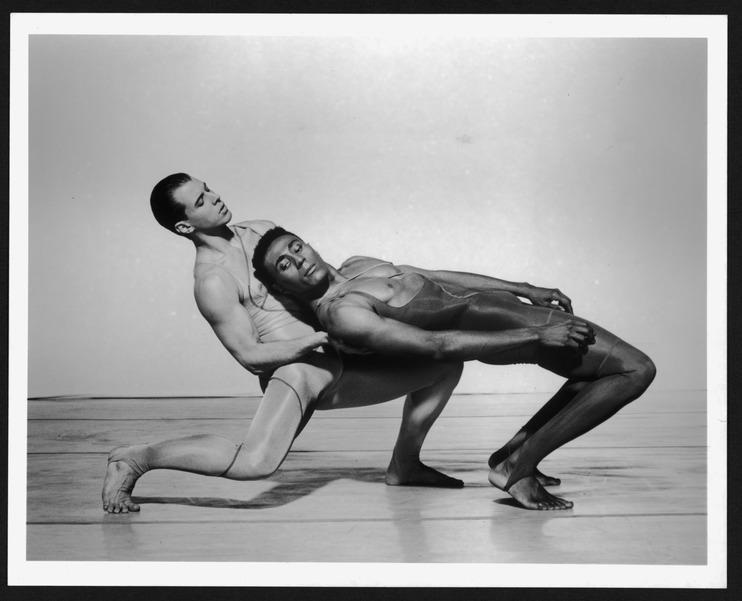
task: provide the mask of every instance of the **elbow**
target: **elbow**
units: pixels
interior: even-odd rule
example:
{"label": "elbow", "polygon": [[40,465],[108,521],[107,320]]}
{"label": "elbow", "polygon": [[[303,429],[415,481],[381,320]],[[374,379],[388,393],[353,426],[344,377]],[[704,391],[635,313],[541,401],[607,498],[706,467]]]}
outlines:
{"label": "elbow", "polygon": [[238,358],[237,360],[243,368],[253,375],[258,376],[262,375],[265,371],[261,367],[244,359]]}
{"label": "elbow", "polygon": [[241,366],[253,375],[260,376],[269,371],[270,367],[267,363],[261,362],[247,353],[233,353],[235,358]]}

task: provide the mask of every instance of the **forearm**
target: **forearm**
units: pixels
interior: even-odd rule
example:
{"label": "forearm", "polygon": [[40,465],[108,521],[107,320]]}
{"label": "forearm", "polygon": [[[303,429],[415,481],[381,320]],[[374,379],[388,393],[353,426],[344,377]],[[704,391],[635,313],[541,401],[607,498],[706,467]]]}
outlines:
{"label": "forearm", "polygon": [[390,355],[410,355],[423,357],[435,360],[475,360],[499,352],[520,348],[539,343],[540,339],[539,328],[523,328],[498,331],[463,331],[457,330],[429,331],[398,325],[361,334],[352,343],[376,353]]}
{"label": "forearm", "polygon": [[500,352],[517,349],[538,344],[540,339],[537,328],[520,328],[495,332],[463,331],[446,331],[432,332],[432,342],[431,346],[434,350],[433,358],[440,360],[476,360]]}
{"label": "forearm", "polygon": [[304,357],[315,348],[323,342],[322,333],[316,333],[304,337],[282,341],[254,343],[232,352],[233,355],[242,366],[253,374],[258,375],[270,372],[283,365],[293,363]]}

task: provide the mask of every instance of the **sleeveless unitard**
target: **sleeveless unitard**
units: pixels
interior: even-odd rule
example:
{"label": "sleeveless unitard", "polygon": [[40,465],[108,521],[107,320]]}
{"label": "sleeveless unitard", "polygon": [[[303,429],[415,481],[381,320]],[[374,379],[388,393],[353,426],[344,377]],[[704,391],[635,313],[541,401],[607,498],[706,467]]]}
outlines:
{"label": "sleeveless unitard", "polygon": [[[430,331],[452,330],[495,331],[547,325],[574,317],[558,310],[525,303],[512,293],[503,291],[472,291],[464,289],[449,289],[420,274],[407,272],[393,275],[389,279],[404,278],[419,289],[409,301],[401,306],[392,306],[369,293],[353,289],[351,284],[341,285],[333,296],[323,300],[314,310],[320,322],[326,329],[330,322],[328,314],[332,307],[344,299],[350,300],[355,294],[367,300],[375,314]],[[483,362],[501,365],[524,363],[537,364],[567,378],[575,374],[589,374],[597,378],[605,367],[620,371],[620,365],[610,361],[614,349],[620,341],[615,335],[591,323],[596,333],[596,343],[581,353],[568,349],[544,348],[535,343],[512,349],[488,354],[478,358]]]}
{"label": "sleeveless unitard", "polygon": [[[237,242],[243,256],[235,265],[224,260],[219,262],[206,261],[197,258],[194,268],[194,276],[198,277],[199,270],[219,268],[236,283],[240,302],[246,309],[257,332],[260,342],[271,342],[295,339],[309,335],[321,328],[315,317],[308,308],[292,299],[272,295],[262,283],[254,275],[252,269],[252,258],[255,247],[264,233],[275,226],[273,222],[266,220],[250,220],[229,227],[237,238]],[[388,265],[388,262],[359,257],[352,257],[342,264],[339,272],[352,280],[379,265]],[[335,384],[343,374],[343,359],[330,349],[327,356],[332,360]],[[273,374],[268,373],[260,376],[261,387],[264,389]],[[356,359],[345,357],[345,362]]]}

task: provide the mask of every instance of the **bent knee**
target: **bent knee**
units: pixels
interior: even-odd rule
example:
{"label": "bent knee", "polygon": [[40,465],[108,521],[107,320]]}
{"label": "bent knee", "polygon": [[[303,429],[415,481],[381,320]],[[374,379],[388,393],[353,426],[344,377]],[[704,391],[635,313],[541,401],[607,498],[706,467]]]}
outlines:
{"label": "bent knee", "polygon": [[631,358],[631,365],[629,375],[639,395],[647,389],[654,379],[657,371],[654,362],[645,354],[640,351],[636,351]]}
{"label": "bent knee", "polygon": [[245,481],[266,478],[275,473],[281,465],[283,458],[273,454],[264,452],[246,451],[240,448],[232,466],[225,475],[227,477],[232,480]]}

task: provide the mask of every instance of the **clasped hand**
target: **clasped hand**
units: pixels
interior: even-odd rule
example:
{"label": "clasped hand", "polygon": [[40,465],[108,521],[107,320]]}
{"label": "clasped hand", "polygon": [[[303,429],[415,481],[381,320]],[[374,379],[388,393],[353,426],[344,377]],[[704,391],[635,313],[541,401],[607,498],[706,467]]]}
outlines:
{"label": "clasped hand", "polygon": [[529,288],[524,296],[535,306],[557,308],[568,313],[573,314],[571,299],[564,294],[558,289],[552,289],[533,286]]}

